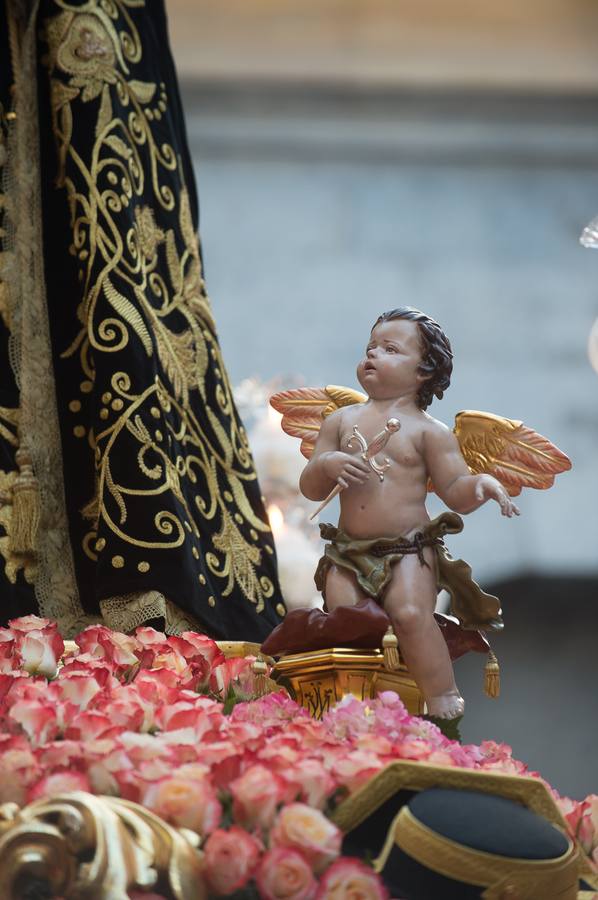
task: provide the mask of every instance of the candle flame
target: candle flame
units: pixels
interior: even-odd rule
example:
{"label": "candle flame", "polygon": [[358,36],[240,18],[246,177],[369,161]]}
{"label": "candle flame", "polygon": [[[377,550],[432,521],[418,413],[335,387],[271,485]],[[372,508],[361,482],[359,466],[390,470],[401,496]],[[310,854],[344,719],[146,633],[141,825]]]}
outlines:
{"label": "candle flame", "polygon": [[276,538],[280,537],[286,529],[283,512],[276,504],[270,504],[267,509],[267,513],[271,529],[274,536]]}

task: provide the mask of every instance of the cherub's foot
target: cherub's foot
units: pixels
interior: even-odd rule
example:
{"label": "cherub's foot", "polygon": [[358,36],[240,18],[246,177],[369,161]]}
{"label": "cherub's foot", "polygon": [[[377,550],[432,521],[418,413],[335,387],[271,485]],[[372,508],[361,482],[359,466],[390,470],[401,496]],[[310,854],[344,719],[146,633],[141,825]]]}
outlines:
{"label": "cherub's foot", "polygon": [[451,719],[461,717],[464,713],[464,701],[457,689],[438,696],[426,698],[426,703],[428,715],[438,718],[447,719]]}

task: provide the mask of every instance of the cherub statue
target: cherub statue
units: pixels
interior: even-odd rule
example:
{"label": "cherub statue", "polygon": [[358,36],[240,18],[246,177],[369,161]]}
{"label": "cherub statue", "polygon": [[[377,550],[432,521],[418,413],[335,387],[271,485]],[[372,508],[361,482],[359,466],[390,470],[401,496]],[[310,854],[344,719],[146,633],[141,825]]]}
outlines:
{"label": "cherub statue", "polygon": [[[282,427],[288,433],[302,438],[302,452],[310,459],[300,478],[300,490],[310,500],[321,500],[340,491],[340,516],[338,527],[322,523],[319,530],[328,543],[315,575],[329,612],[340,606],[352,606],[370,596],[389,614],[403,659],[423,695],[430,715],[448,720],[463,715],[464,702],[457,687],[447,645],[433,616],[439,589],[446,588],[451,596],[451,611],[465,629],[502,629],[500,600],[484,592],[471,578],[471,569],[463,560],[450,558],[442,540],[445,534],[463,530],[461,515],[472,512],[489,500],[496,501],[503,516],[520,515],[512,499],[524,486],[546,488],[553,484],[555,474],[570,468],[570,460],[549,441],[519,422],[479,412],[458,413],[454,432],[425,412],[435,396],[440,399],[449,385],[453,366],[450,342],[437,322],[415,308],[403,307],[382,314],[374,324],[364,354],[357,367],[357,377],[367,396],[345,388],[301,389],[276,394],[270,403],[283,414]],[[433,489],[450,510],[431,521],[425,506],[428,491]]]}

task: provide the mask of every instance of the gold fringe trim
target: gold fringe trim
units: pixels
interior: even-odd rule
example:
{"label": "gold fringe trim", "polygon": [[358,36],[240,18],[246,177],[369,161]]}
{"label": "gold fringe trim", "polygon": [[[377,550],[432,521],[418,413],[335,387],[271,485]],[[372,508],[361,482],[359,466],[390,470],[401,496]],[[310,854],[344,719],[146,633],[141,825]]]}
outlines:
{"label": "gold fringe trim", "polygon": [[252,664],[252,670],[254,677],[254,691],[257,696],[261,697],[270,692],[268,682],[269,680],[267,676],[268,668],[266,662],[258,656]]}
{"label": "gold fringe trim", "polygon": [[20,447],[16,454],[16,460],[19,467],[19,472],[12,487],[12,514],[10,536],[10,549],[12,553],[27,554],[35,553],[37,535],[40,519],[40,499],[38,482],[33,472],[31,456],[25,447]]}
{"label": "gold fringe trim", "polygon": [[490,651],[485,668],[484,683],[484,690],[486,695],[490,698],[495,699],[499,697],[500,693],[500,667],[496,656],[493,651]]}
{"label": "gold fringe trim", "polygon": [[400,659],[398,649],[398,641],[393,629],[390,625],[386,633],[383,638],[382,642],[384,657],[384,665],[387,671],[397,671],[400,667]]}

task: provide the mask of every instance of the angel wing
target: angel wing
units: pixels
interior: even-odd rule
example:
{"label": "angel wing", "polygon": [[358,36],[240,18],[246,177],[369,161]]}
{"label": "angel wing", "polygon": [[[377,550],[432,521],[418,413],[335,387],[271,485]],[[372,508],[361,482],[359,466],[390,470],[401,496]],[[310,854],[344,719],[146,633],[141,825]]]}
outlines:
{"label": "angel wing", "polygon": [[270,399],[271,406],[282,414],[281,428],[288,434],[301,439],[301,452],[307,459],[311,457],[323,419],[341,407],[365,402],[368,398],[360,392],[341,386],[330,385],[323,388],[300,388],[276,393]]}
{"label": "angel wing", "polygon": [[509,419],[486,412],[474,411],[463,411],[456,414],[454,432],[459,442],[462,454],[472,474],[491,474],[501,482],[511,497],[518,496],[524,487],[546,489],[552,486],[556,475],[571,468],[571,461],[566,455],[547,439],[520,421]]}

